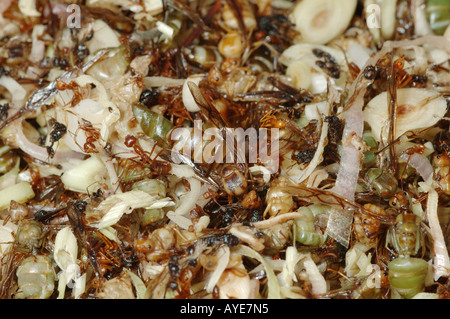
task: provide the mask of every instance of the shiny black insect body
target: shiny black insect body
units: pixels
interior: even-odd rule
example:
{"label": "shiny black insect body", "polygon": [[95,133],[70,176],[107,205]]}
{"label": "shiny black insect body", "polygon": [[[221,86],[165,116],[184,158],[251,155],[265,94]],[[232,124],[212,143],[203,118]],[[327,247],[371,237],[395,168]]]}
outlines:
{"label": "shiny black insect body", "polygon": [[8,115],[9,105],[7,102],[6,104],[0,105],[0,121],[2,121],[6,120],[6,119]]}
{"label": "shiny black insect body", "polygon": [[204,242],[209,246],[213,246],[217,244],[222,243],[228,246],[232,247],[238,245],[240,242],[239,238],[231,234],[225,233],[226,234],[221,234],[209,235],[205,237],[203,237]]}
{"label": "shiny black insect body", "polygon": [[55,122],[52,130],[50,133],[50,146],[47,146],[47,152],[49,156],[49,157],[53,158],[54,156],[54,152],[53,147],[54,143],[61,139],[66,133],[67,132],[67,128],[64,124],[57,122]]}
{"label": "shiny black insect body", "polygon": [[366,79],[371,80],[375,79],[377,72],[376,67],[374,66],[369,65],[364,69],[364,73],[363,74]]}
{"label": "shiny black insect body", "polygon": [[340,76],[339,64],[337,63],[336,59],[327,52],[324,51],[317,48],[313,50],[313,54],[321,60],[316,60],[316,65],[323,69],[327,74],[333,78],[338,79]]}

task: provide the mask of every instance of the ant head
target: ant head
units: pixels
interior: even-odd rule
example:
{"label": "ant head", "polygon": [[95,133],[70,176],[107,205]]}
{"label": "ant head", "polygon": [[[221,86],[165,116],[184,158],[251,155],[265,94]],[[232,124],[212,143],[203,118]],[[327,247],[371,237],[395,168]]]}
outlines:
{"label": "ant head", "polygon": [[403,68],[405,63],[405,59],[404,56],[401,57],[394,61],[394,67],[398,69],[402,69]]}
{"label": "ant head", "polygon": [[136,137],[135,137],[131,135],[127,135],[125,139],[125,142],[124,142],[127,147],[132,147],[135,143],[136,145],[137,140]]}

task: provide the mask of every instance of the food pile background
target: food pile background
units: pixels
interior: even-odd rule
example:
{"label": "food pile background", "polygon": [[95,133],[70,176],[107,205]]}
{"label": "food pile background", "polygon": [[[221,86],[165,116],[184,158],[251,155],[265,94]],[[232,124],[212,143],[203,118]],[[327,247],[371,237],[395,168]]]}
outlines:
{"label": "food pile background", "polygon": [[[15,298],[233,298],[242,299],[265,298],[380,298],[449,298],[450,170],[449,96],[450,92],[450,5],[448,1],[400,0],[254,0],[87,0],[83,1],[1,0],[0,9],[0,298]],[[235,160],[229,162],[198,133],[213,129],[222,135],[232,128],[255,133],[256,140],[248,138],[244,144],[227,143]],[[277,156],[270,158],[248,151],[264,144]],[[180,146],[192,149],[192,153],[173,156]],[[197,154],[214,156],[215,161],[198,160]]]}

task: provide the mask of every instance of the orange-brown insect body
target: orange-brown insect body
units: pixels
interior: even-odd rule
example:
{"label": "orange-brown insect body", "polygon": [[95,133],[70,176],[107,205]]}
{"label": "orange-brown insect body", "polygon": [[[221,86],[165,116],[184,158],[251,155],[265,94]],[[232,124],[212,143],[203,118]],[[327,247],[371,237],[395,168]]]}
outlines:
{"label": "orange-brown insect body", "polygon": [[396,80],[397,88],[402,88],[408,85],[412,80],[412,76],[403,69],[405,64],[405,60],[403,56],[395,60],[393,64],[395,77]]}
{"label": "orange-brown insect body", "polygon": [[76,82],[72,81],[70,83],[66,83],[62,81],[57,80],[57,87],[59,91],[70,90],[72,90],[74,94],[73,98],[70,102],[71,107],[72,107],[78,104],[82,99],[82,95],[80,91],[80,87]]}

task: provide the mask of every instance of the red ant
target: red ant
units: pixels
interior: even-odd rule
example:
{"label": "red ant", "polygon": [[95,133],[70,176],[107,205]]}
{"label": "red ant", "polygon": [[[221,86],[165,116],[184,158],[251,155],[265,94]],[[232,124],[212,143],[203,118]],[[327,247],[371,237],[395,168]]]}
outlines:
{"label": "red ant", "polygon": [[358,75],[361,71],[360,69],[354,62],[350,62],[348,65],[349,70],[351,75],[353,79],[356,79]]}
{"label": "red ant", "polygon": [[184,121],[188,120],[193,121],[193,119],[180,100],[173,102],[172,107],[170,107],[167,111],[167,115],[169,115],[173,124],[176,126],[181,126]]}
{"label": "red ant", "polygon": [[93,127],[92,123],[88,122],[90,121],[83,120],[83,124],[79,126],[75,134],[76,135],[80,129],[84,130],[86,135],[86,140],[82,148],[75,139],[75,142],[84,152],[89,153],[98,153],[98,152],[94,143],[95,142],[100,138],[100,134],[98,130]]}
{"label": "red ant", "polygon": [[124,251],[122,247],[114,241],[109,240],[106,236],[99,232],[95,232],[95,233],[103,243],[101,247],[98,250],[96,255],[97,259],[97,263],[100,265],[99,269],[103,276],[107,275],[115,269],[113,268],[119,268],[124,266],[124,262],[128,259],[132,259],[133,255],[132,251]]}
{"label": "red ant", "polygon": [[[157,144],[155,144],[150,152],[145,151],[138,145],[138,141],[136,137],[129,135],[127,135],[124,142],[125,146],[132,148],[142,160],[142,163],[137,162],[134,158],[127,158],[124,167],[127,167],[127,169],[133,169],[134,165],[144,166],[142,165],[147,163],[151,168],[150,174],[164,175],[168,173],[171,169],[170,163],[163,161],[159,161],[155,159],[160,155],[163,150],[158,154],[157,154],[153,160],[150,157],[156,147]],[[128,161],[132,161],[136,164],[129,166],[127,164]],[[125,171],[124,169],[119,178],[121,178]]]}
{"label": "red ant", "polygon": [[398,88],[402,88],[406,86],[412,80],[412,76],[410,74],[403,70],[405,63],[405,59],[403,56],[394,61],[393,65],[395,74],[395,78],[396,82]]}
{"label": "red ant", "polygon": [[[125,146],[130,147],[132,147],[135,152],[139,155],[144,163],[149,163],[151,162],[149,154],[150,155],[152,153],[149,153],[143,150],[138,144],[137,138],[131,135],[127,135],[124,142]],[[154,147],[156,147],[156,143],[155,145]],[[153,148],[154,149],[153,147],[152,152],[153,152]]]}
{"label": "red ant", "polygon": [[73,98],[70,102],[71,107],[73,107],[77,104],[82,100],[82,94],[80,91],[80,87],[76,82],[72,81],[68,84],[62,81],[57,80],[57,87],[59,91],[70,90],[72,90],[74,94]]}

